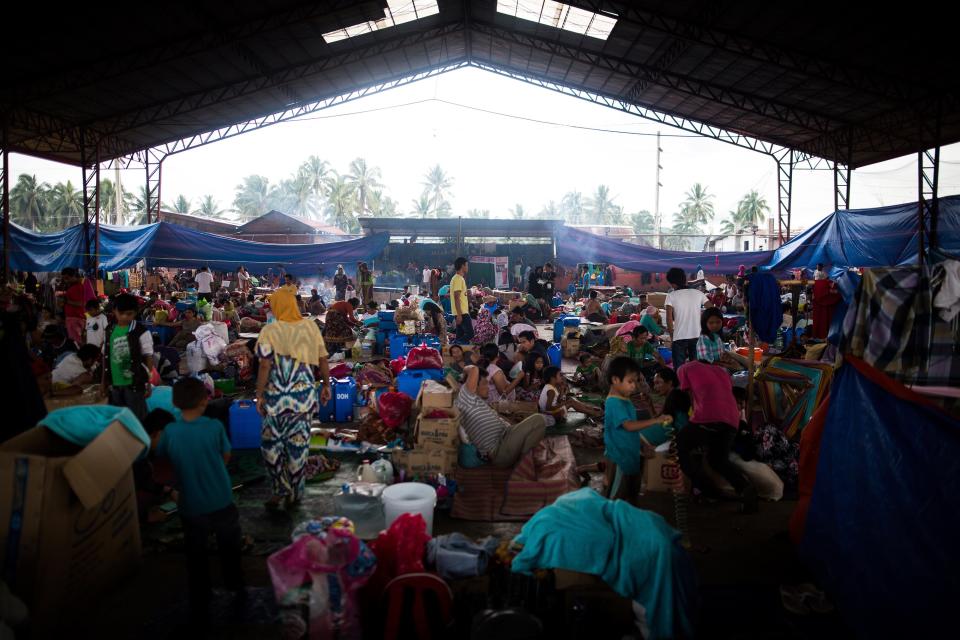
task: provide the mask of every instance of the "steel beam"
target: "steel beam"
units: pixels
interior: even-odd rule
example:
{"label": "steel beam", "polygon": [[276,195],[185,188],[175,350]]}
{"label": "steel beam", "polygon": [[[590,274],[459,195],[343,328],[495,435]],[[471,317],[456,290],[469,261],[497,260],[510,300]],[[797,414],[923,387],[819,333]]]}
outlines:
{"label": "steel beam", "polygon": [[8,131],[5,119],[0,127],[0,154],[2,154],[2,166],[0,166],[0,213],[2,213],[3,237],[3,282],[8,282],[10,278],[10,253],[11,249],[10,238],[9,173],[9,162]]}
{"label": "steel beam", "polygon": [[795,151],[787,150],[774,156],[777,162],[778,174],[778,239],[780,246],[790,239],[792,195],[792,186]]}
{"label": "steel beam", "polygon": [[[81,129],[81,160],[83,192],[84,220],[83,224],[84,242],[84,253],[83,260],[84,268],[88,276],[98,268],[99,234],[99,170],[99,155],[98,140],[94,138],[88,138],[86,131]],[[90,223],[92,218],[95,222],[95,227],[93,242],[95,246],[91,246],[91,240]]]}
{"label": "steel beam", "polygon": [[919,240],[919,256],[921,265],[926,263],[929,256],[929,252],[937,247],[937,225],[939,212],[938,193],[938,186],[940,155],[940,146],[918,152],[918,208]]}
{"label": "steel beam", "polygon": [[851,173],[849,165],[833,162],[833,169],[834,191],[834,211],[845,210],[849,209],[850,195],[850,181]]}
{"label": "steel beam", "polygon": [[150,149],[145,155],[146,187],[146,223],[161,222],[161,191],[162,163],[167,154],[160,150]]}

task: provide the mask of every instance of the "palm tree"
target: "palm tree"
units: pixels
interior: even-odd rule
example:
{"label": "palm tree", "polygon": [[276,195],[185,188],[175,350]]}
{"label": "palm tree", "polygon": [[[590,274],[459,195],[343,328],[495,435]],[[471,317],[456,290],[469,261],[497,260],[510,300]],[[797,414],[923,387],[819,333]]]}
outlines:
{"label": "palm tree", "polygon": [[425,181],[422,183],[424,187],[424,194],[427,195],[430,201],[430,210],[434,217],[448,217],[451,212],[451,207],[448,201],[453,181],[442,169],[439,165],[435,165],[425,176]]}
{"label": "palm tree", "polygon": [[510,214],[513,219],[520,220],[524,218],[525,214],[524,207],[518,203],[510,209]]}
{"label": "palm tree", "polygon": [[[145,184],[139,188],[137,195],[133,199],[130,210],[132,224],[146,224],[147,212],[148,188]],[[156,223],[156,220],[151,221]]]}
{"label": "palm tree", "polygon": [[46,218],[48,207],[48,197],[49,185],[44,182],[39,182],[35,175],[21,174],[18,178],[17,184],[10,190],[9,199],[9,204],[11,219],[18,224],[36,231],[48,230]]}
{"label": "palm tree", "polygon": [[347,177],[352,188],[357,192],[358,215],[366,215],[368,211],[368,200],[372,191],[381,187],[379,180],[381,176],[380,169],[375,167],[369,167],[365,159],[361,158],[357,158],[350,163],[349,173]]}
{"label": "palm tree", "polygon": [[316,205],[312,185],[308,177],[303,172],[297,172],[292,178],[283,180],[275,191],[269,192],[274,196],[271,200],[271,206],[294,216],[312,218]]}
{"label": "palm tree", "polygon": [[298,173],[305,178],[309,186],[313,203],[313,211],[315,215],[320,212],[322,208],[322,204],[326,196],[326,178],[329,171],[329,166],[327,162],[312,154],[301,166]]}
{"label": "palm tree", "polygon": [[610,193],[609,187],[600,184],[589,202],[589,210],[591,221],[595,224],[615,224],[620,213],[617,206],[613,203]]}
{"label": "palm tree", "polygon": [[547,204],[544,205],[538,215],[542,219],[552,220],[560,218],[560,208],[554,200],[550,200]]}
{"label": "palm tree", "polygon": [[476,208],[473,208],[466,211],[466,217],[470,218],[481,219],[490,219],[490,210],[488,209],[481,210]]}
{"label": "palm tree", "polygon": [[752,190],[741,199],[738,205],[738,215],[742,228],[758,226],[765,221],[767,212],[771,209],[765,199],[756,190]]}
{"label": "palm tree", "polygon": [[565,219],[572,224],[577,224],[581,222],[583,218],[584,210],[582,194],[576,190],[565,194],[561,201],[561,211]]}
{"label": "palm tree", "polygon": [[415,217],[424,218],[428,217],[431,212],[431,203],[428,195],[425,191],[419,198],[411,201],[412,203],[411,215]]}
{"label": "palm tree", "polygon": [[345,231],[352,232],[359,226],[354,215],[355,193],[345,176],[333,172],[327,178],[327,200],[329,220],[331,224]]}
{"label": "palm tree", "polygon": [[202,197],[198,213],[202,216],[208,218],[220,218],[226,212],[220,208],[219,205],[212,195],[206,195]]}
{"label": "palm tree", "polygon": [[[679,251],[686,251],[690,249],[689,239],[681,235],[666,235],[663,239],[664,249]],[[682,228],[678,228],[676,225],[667,232],[670,234],[677,234],[690,233]]]}
{"label": "palm tree", "polygon": [[180,194],[174,202],[172,209],[173,211],[178,213],[187,214],[191,213],[192,205],[191,200],[186,198],[184,195]]}
{"label": "palm tree", "polygon": [[712,200],[714,196],[708,193],[706,188],[699,183],[695,183],[686,194],[686,200],[681,204],[680,215],[686,222],[688,226],[697,227],[708,224],[714,217],[715,212]]}
{"label": "palm tree", "polygon": [[49,193],[50,200],[49,202],[51,222],[58,228],[66,228],[80,223],[83,218],[84,210],[83,193],[73,186],[72,182],[68,180],[66,183],[57,183]]}
{"label": "palm tree", "polygon": [[271,190],[268,178],[258,175],[251,175],[244,178],[242,183],[237,186],[235,192],[234,207],[242,217],[249,219],[257,217],[271,210]]}
{"label": "palm tree", "polygon": [[368,206],[370,214],[374,217],[385,218],[397,217],[397,203],[390,197],[384,194],[382,189],[375,189],[370,193]]}
{"label": "palm tree", "polygon": [[[642,210],[630,216],[630,223],[635,234],[642,236],[645,234],[655,234],[655,222],[654,217],[648,210]],[[639,237],[636,242],[652,247],[649,237]]]}

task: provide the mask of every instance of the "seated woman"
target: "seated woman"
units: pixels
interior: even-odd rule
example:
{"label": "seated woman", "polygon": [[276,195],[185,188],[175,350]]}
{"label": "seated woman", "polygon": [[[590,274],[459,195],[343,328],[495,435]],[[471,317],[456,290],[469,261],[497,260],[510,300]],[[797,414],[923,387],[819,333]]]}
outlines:
{"label": "seated woman", "polygon": [[525,374],[523,385],[517,388],[517,398],[521,401],[539,401],[544,383],[544,372],[548,364],[547,359],[539,352],[528,353],[523,361],[522,370]]}
{"label": "seated woman", "polygon": [[489,312],[486,308],[482,308],[476,313],[476,317],[473,321],[473,335],[471,342],[475,345],[483,345],[495,341],[497,337],[497,329],[493,322]]}
{"label": "seated woman", "polygon": [[343,347],[344,343],[356,339],[355,327],[362,326],[361,322],[355,318],[354,313],[361,303],[358,298],[350,298],[349,300],[336,302],[328,308],[325,318],[325,325],[323,335],[325,341],[332,353]]}
{"label": "seated woman", "polygon": [[660,324],[659,308],[649,304],[642,312],[640,322],[649,331],[651,336],[658,337],[664,333],[664,329]]}
{"label": "seated woman", "polygon": [[480,349],[480,354],[487,362],[486,370],[490,384],[488,402],[493,403],[504,401],[512,402],[516,400],[516,388],[525,380],[525,374],[521,371],[513,381],[508,381],[507,377],[502,368],[497,363],[499,351],[495,344],[485,344]]}
{"label": "seated woman", "polygon": [[595,290],[591,290],[589,296],[582,312],[581,316],[592,322],[607,323],[607,317],[604,313],[598,298],[598,292]]}
{"label": "seated woman", "polygon": [[448,346],[448,336],[447,323],[442,309],[439,304],[427,298],[425,301],[421,303],[421,308],[424,318],[425,331],[438,337],[442,346]]}
{"label": "seated woman", "polygon": [[656,373],[653,380],[653,389],[656,394],[663,397],[664,401],[659,411],[656,411],[651,402],[649,408],[651,415],[662,415],[672,417],[675,429],[679,430],[685,427],[689,422],[689,412],[691,408],[690,396],[680,389],[680,383],[676,373],[672,369],[664,368]]}

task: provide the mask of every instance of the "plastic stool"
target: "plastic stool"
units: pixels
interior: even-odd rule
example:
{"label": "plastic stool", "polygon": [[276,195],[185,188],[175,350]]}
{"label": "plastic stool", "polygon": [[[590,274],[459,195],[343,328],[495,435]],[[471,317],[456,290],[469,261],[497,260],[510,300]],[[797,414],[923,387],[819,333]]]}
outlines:
{"label": "plastic stool", "polygon": [[448,628],[453,620],[453,595],[448,585],[436,575],[428,573],[412,573],[399,576],[389,582],[383,592],[386,614],[384,620],[384,640],[396,640],[402,638],[415,637],[421,640],[430,640],[445,637]]}

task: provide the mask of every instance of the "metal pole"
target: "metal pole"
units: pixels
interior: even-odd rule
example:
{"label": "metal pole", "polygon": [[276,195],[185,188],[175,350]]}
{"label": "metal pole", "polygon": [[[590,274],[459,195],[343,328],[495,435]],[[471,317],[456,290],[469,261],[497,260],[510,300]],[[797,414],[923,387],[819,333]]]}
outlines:
{"label": "metal pole", "polygon": [[10,271],[10,220],[9,197],[9,170],[8,131],[5,119],[2,126],[2,141],[0,141],[2,148],[2,181],[0,199],[2,199],[3,231],[3,266],[4,282],[9,281]]}
{"label": "metal pole", "polygon": [[660,173],[662,169],[661,162],[661,157],[662,149],[660,143],[660,133],[658,129],[656,140],[656,170],[655,193],[655,207],[654,218],[656,226],[657,249],[663,249],[662,227],[662,223],[660,215],[660,187],[662,186],[660,182]]}

